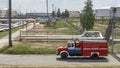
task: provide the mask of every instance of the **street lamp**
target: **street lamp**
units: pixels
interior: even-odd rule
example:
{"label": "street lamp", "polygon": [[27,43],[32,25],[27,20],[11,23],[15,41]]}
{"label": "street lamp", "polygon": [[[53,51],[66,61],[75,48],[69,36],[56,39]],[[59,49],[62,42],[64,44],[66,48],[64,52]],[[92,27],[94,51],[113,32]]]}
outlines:
{"label": "street lamp", "polygon": [[[48,13],[48,0],[46,0],[46,7],[47,13],[47,17],[49,20]],[[49,21],[47,19],[47,27],[49,25]]]}
{"label": "street lamp", "polygon": [[47,14],[48,17],[48,0],[46,0],[46,4]]}
{"label": "street lamp", "polygon": [[[48,12],[48,0],[46,0],[46,4],[47,16],[47,26],[49,26],[49,22],[48,19],[49,21]],[[47,43],[48,41],[48,30],[47,32]]]}
{"label": "street lamp", "polygon": [[12,39],[11,32],[12,34],[11,25],[12,21],[11,20],[11,13],[12,7],[11,9],[12,0],[9,0],[9,15],[8,13],[9,17],[9,47],[12,47]]}

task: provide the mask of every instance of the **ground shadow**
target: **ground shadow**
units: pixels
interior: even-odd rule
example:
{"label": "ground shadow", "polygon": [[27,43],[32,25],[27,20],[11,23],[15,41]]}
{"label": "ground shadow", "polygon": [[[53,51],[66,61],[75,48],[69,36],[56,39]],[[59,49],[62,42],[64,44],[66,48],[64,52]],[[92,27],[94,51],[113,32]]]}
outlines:
{"label": "ground shadow", "polygon": [[110,55],[116,59],[116,60],[120,62],[120,57],[115,54]]}
{"label": "ground shadow", "polygon": [[90,62],[94,63],[107,62],[108,62],[108,59],[106,58],[100,58],[95,60],[90,58],[80,57],[70,57],[66,59],[63,59],[59,57],[57,57],[56,60],[59,61],[72,62],[84,62],[88,63],[86,62],[90,63]]}

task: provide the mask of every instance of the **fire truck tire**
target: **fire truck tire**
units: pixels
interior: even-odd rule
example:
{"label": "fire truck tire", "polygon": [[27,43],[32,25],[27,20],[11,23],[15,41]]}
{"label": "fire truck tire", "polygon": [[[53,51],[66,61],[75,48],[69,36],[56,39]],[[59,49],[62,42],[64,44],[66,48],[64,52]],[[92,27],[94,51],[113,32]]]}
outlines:
{"label": "fire truck tire", "polygon": [[98,59],[99,57],[97,53],[93,53],[95,54],[92,54],[91,58],[94,59]]}
{"label": "fire truck tire", "polygon": [[66,59],[68,56],[68,54],[64,52],[62,54],[61,52],[61,57],[62,59]]}

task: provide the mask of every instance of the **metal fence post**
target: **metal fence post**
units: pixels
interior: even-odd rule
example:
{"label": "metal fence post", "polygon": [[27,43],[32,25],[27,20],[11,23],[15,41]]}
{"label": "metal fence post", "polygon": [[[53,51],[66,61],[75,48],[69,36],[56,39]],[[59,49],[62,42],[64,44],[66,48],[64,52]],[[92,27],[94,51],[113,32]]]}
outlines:
{"label": "metal fence post", "polygon": [[28,35],[27,30],[27,21],[26,24],[26,35]]}
{"label": "metal fence post", "polygon": [[115,36],[114,29],[114,23],[112,23],[112,53],[114,53],[114,34]]}
{"label": "metal fence post", "polygon": [[22,39],[21,36],[21,30],[20,32],[20,36],[19,41],[23,40]]}

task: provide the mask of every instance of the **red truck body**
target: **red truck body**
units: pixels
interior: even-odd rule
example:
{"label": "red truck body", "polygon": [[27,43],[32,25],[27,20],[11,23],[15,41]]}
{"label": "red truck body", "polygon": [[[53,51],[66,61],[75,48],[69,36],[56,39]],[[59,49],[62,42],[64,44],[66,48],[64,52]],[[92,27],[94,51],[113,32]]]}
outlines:
{"label": "red truck body", "polygon": [[108,46],[107,41],[103,40],[85,40],[83,41],[69,41],[67,45],[67,47],[58,47],[58,55],[61,55],[62,58],[64,58],[68,56],[78,56],[91,57],[95,57],[93,58],[107,56],[108,54]]}

